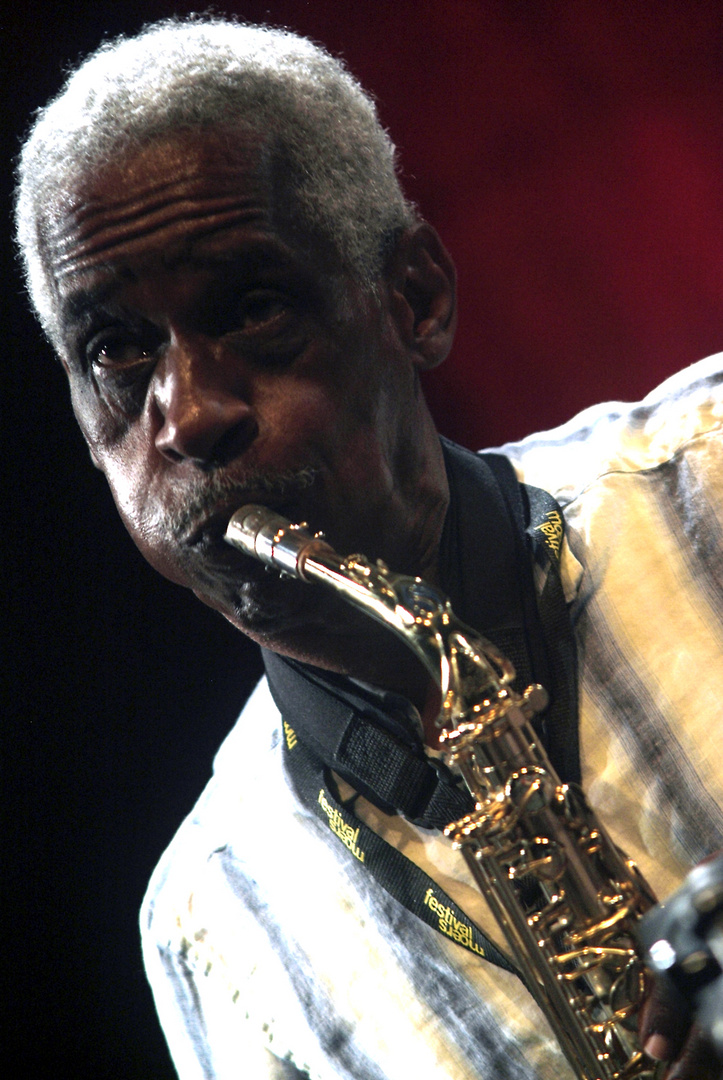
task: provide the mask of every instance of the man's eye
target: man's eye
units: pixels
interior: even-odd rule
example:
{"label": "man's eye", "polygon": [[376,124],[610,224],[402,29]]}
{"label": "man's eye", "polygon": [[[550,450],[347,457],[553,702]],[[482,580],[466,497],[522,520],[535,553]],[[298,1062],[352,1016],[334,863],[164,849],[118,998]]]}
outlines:
{"label": "man's eye", "polygon": [[271,330],[280,325],[283,320],[290,314],[290,305],[286,298],[275,292],[258,291],[247,295],[240,306],[238,321],[241,329],[253,332],[259,330]]}
{"label": "man's eye", "polygon": [[126,333],[99,334],[90,341],[86,349],[86,357],[91,364],[97,367],[109,369],[121,369],[130,367],[148,360],[153,349],[153,344]]}
{"label": "man's eye", "polygon": [[226,340],[231,348],[235,347],[249,359],[264,366],[272,365],[276,366],[290,364],[305,347],[308,332],[305,321],[294,300],[282,292],[270,289],[258,289],[247,293],[229,306],[227,317],[219,320],[226,328]]}

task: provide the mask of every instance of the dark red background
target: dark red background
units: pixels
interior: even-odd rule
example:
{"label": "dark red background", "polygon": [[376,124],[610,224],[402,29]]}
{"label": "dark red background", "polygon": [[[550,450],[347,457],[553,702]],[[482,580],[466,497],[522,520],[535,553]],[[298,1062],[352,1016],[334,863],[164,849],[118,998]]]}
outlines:
{"label": "dark red background", "polygon": [[[374,94],[400,151],[405,187],[451,248],[460,271],[460,330],[454,355],[426,384],[441,430],[471,446],[491,445],[561,421],[602,397],[636,399],[679,367],[723,347],[723,5],[713,0],[571,0],[567,3],[457,0],[271,0],[228,4],[225,10],[307,32],[340,54]],[[3,404],[4,462],[8,467],[3,526],[10,644],[5,670],[11,703],[3,734],[9,804],[6,946],[9,1060],[14,1077],[161,1078],[172,1076],[142,975],[135,916],[150,869],[207,778],[214,748],[230,725],[259,664],[240,637],[185,595],[155,577],[131,546],[70,422],[63,381],[25,308],[13,259],[5,248],[5,296],[8,306]],[[136,30],[144,20],[192,10],[192,4],[94,2],[38,4],[3,25],[10,44],[12,155],[31,111],[58,88],[62,66],[95,46],[102,35]]]}
{"label": "dark red background", "polygon": [[[723,346],[723,130],[721,126],[721,56],[723,8],[718,3],[631,3],[584,0],[565,4],[401,1],[396,3],[329,3],[272,5],[274,16],[323,39],[375,93],[383,120],[400,147],[405,186],[453,252],[460,273],[460,328],[453,361],[429,382],[440,425],[469,445],[489,444],[563,421],[582,405],[613,397],[636,399],[677,368]],[[262,15],[268,4],[245,5],[237,9]]]}

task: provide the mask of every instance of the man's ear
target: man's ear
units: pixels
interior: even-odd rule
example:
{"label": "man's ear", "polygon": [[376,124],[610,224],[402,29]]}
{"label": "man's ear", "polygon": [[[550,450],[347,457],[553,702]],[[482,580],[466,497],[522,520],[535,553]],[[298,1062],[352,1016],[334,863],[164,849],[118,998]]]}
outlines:
{"label": "man's ear", "polygon": [[425,222],[419,222],[403,233],[387,263],[385,275],[390,292],[390,307],[403,340],[415,353],[418,367],[422,370],[433,368],[445,359],[451,347],[456,327],[456,271],[453,261],[435,230]]}

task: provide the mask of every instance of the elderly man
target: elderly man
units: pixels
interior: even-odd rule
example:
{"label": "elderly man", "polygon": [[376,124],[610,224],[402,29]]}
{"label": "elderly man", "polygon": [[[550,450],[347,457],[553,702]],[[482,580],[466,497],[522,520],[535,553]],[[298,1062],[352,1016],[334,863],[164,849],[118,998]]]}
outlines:
{"label": "elderly man", "polygon": [[[217,756],[214,778],[153,875],[142,917],[145,960],[169,1046],[181,1077],[451,1077],[556,1077],[570,1072],[538,1008],[495,943],[498,935],[463,863],[439,830],[469,808],[469,797],[438,757],[435,702],[426,673],[407,647],[331,593],[275,576],[223,541],[228,518],[243,504],[256,501],[324,531],[335,548],[383,558],[393,569],[424,577],[451,597],[456,613],[512,656],[524,683],[537,679],[552,691],[544,732],[553,762],[569,781],[579,779],[577,702],[580,698],[583,777],[600,812],[661,893],[669,892],[689,865],[721,845],[723,796],[717,770],[718,680],[723,487],[720,374],[715,359],[672,381],[638,408],[601,407],[556,433],[494,455],[475,456],[439,439],[420,390],[419,373],[447,357],[455,327],[455,270],[439,238],[403,198],[395,173],[393,148],[365,94],[337,61],[294,34],[209,20],[161,24],[90,56],[38,119],[22,154],[17,227],[33,303],[68,375],[75,415],[134,542],[158,571],[188,588],[262,646],[268,673]],[[685,1030],[655,1006],[643,1022],[642,1040],[654,1057],[677,1057]],[[674,1075],[701,1078],[711,1066],[693,1034]],[[562,542],[560,510],[566,510],[570,540]]]}

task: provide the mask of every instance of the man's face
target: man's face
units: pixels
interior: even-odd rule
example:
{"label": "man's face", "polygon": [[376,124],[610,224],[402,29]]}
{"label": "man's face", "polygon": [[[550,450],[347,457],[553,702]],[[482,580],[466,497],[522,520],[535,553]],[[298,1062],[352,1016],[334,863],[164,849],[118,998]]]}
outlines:
{"label": "man's face", "polygon": [[229,515],[243,503],[258,501],[322,530],[341,551],[362,550],[411,567],[422,558],[425,508],[420,492],[425,453],[416,429],[420,404],[413,352],[402,343],[385,287],[377,300],[314,245],[290,240],[271,197],[272,177],[262,146],[250,139],[216,133],[159,142],[89,178],[64,201],[49,237],[49,253],[60,292],[64,351],[74,410],[95,461],[107,477],[124,522],[142,553],[164,575],[187,586],[257,638],[313,616],[305,585],[278,582],[222,540]]}

